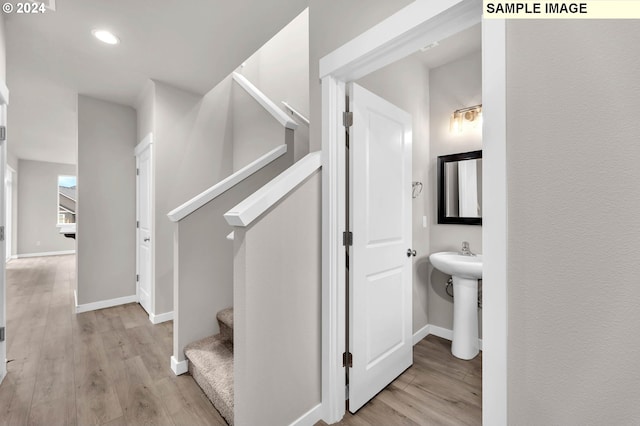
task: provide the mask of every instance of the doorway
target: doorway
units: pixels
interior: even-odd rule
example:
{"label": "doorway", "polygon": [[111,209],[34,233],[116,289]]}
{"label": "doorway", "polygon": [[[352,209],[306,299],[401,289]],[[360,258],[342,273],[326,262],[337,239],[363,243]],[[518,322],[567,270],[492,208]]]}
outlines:
{"label": "doorway", "polygon": [[153,185],[152,169],[153,161],[153,138],[150,132],[138,145],[135,149],[136,163],[136,209],[137,213],[136,230],[136,292],[139,303],[152,318],[155,314],[154,309],[153,246],[152,240],[153,232]]}
{"label": "doorway", "polygon": [[[410,54],[434,42],[479,23],[482,15],[482,3],[470,0],[442,2],[436,6],[427,2],[415,2],[372,29],[360,35],[357,43],[350,42],[320,60],[320,76],[322,83],[323,224],[325,230],[323,240],[323,401],[326,405],[328,421],[338,421],[345,412],[346,392],[342,365],[338,361],[345,350],[345,314],[340,307],[345,305],[345,295],[339,289],[344,289],[346,260],[341,256],[342,234],[345,229],[345,155],[343,149],[346,139],[339,126],[342,121],[341,101],[345,96],[347,84]],[[493,284],[483,292],[483,327],[484,331],[483,376],[483,424],[506,425],[506,234],[506,210],[505,29],[505,20],[483,21],[483,109],[484,117],[483,140],[491,141],[484,146],[483,192],[485,201],[483,228],[484,280]]]}

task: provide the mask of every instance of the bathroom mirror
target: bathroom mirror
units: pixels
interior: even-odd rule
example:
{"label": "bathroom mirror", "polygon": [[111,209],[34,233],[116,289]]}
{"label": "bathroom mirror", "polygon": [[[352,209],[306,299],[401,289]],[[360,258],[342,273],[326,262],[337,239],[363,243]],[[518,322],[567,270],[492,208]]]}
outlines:
{"label": "bathroom mirror", "polygon": [[438,157],[437,165],[438,181],[438,224],[459,224],[482,225],[482,150],[470,152],[448,155]]}

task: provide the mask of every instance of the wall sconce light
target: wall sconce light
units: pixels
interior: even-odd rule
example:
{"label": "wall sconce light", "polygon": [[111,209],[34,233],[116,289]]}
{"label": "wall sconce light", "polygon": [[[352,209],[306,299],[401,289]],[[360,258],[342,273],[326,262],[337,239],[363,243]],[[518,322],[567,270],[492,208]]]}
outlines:
{"label": "wall sconce light", "polygon": [[475,105],[475,106],[459,109],[453,112],[450,118],[450,132],[457,133],[462,133],[463,130],[469,126],[478,127],[482,122],[482,104]]}

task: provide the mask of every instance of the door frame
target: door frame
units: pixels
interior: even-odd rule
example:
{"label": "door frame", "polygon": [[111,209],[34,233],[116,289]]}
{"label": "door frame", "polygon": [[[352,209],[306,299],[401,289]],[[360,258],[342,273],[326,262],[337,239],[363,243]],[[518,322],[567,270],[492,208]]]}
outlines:
{"label": "door frame", "polygon": [[[6,327],[6,261],[0,262],[0,326]],[[9,91],[4,81],[0,81],[0,125],[7,127],[7,112],[9,101]],[[5,332],[5,340],[0,346],[0,385],[7,375],[6,360],[6,355],[7,337]],[[7,140],[6,136],[4,141],[0,141],[0,175],[5,177],[7,162]],[[5,184],[0,189],[0,225],[5,226],[5,193]],[[0,253],[4,253],[7,244],[3,244]]]}
{"label": "door frame", "polygon": [[[14,204],[13,202],[14,190],[13,186],[15,181],[15,171],[7,162],[5,172],[5,193],[3,194],[5,202],[5,212],[9,213],[9,217],[5,214],[5,237],[6,241],[4,245],[8,247],[8,253],[5,253],[7,263],[12,258],[13,244],[13,227],[15,218],[13,214]],[[6,189],[7,187],[11,189],[7,193]]]}
{"label": "door frame", "polygon": [[507,198],[506,161],[506,23],[504,19],[482,20],[482,2],[478,0],[443,0],[436,2],[417,0],[321,59],[319,64],[322,96],[322,163],[323,173],[322,206],[322,399],[324,420],[330,423],[339,421],[344,415],[346,394],[342,354],[345,350],[345,261],[342,246],[342,233],[345,229],[345,137],[342,122],[346,84],[403,58],[434,42],[456,33],[482,21],[483,89],[483,163],[483,192],[485,201],[483,223],[484,280],[493,283],[483,290],[483,424],[507,425]]}
{"label": "door frame", "polygon": [[[153,133],[149,132],[143,139],[134,149],[134,154],[136,158],[136,171],[139,167],[139,155],[148,148],[150,157],[149,179],[150,187],[150,204],[149,209],[151,217],[150,220],[150,228],[151,242],[150,246],[151,256],[151,274],[150,278],[151,302],[151,312],[149,312],[150,321],[154,323],[155,313],[155,222],[154,205],[155,201],[154,156],[154,140]],[[136,274],[139,274],[139,256],[140,235],[138,227],[136,225]],[[136,173],[136,221],[140,220],[138,205],[139,207],[139,190],[138,192],[139,178],[138,173]],[[140,301],[139,281],[136,280],[136,297],[138,304]]]}

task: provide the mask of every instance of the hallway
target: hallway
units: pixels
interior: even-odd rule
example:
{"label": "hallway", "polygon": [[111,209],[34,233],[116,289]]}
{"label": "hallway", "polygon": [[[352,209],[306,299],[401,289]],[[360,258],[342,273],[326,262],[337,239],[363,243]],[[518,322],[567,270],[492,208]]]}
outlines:
{"label": "hallway", "polygon": [[74,307],[75,255],[14,260],[7,264],[7,343],[8,375],[0,387],[0,425],[134,425],[143,424],[166,425],[227,425],[189,375],[175,377],[168,366],[172,348],[172,321],[152,326],[147,315],[137,303],[75,315]]}

